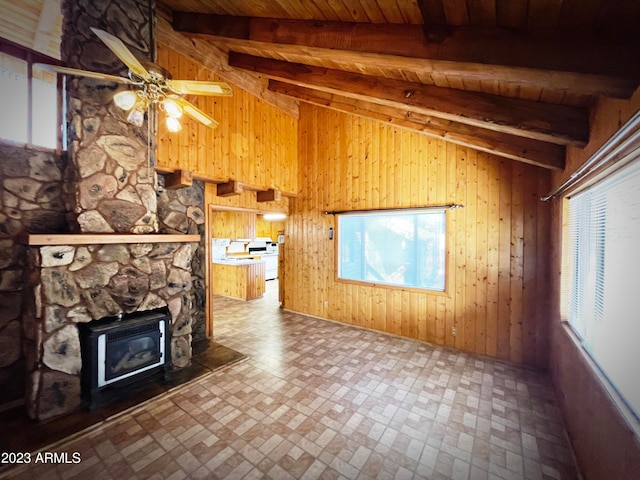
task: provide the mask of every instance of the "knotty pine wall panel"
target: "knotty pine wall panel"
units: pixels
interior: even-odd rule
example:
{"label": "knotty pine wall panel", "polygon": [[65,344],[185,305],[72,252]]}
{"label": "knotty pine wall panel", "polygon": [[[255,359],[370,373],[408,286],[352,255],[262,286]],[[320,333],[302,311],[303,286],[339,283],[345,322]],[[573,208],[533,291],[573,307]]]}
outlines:
{"label": "knotty pine wall panel", "polygon": [[[203,111],[219,122],[218,128],[211,129],[190,118],[183,116],[180,121],[183,127],[180,132],[170,133],[166,130],[163,113],[159,114],[158,129],[157,164],[161,171],[184,169],[194,171],[196,177],[215,179],[233,179],[260,189],[273,188],[289,194],[296,194],[298,190],[297,179],[297,120],[241,89],[232,85],[233,97],[214,97],[190,95],[185,97]],[[189,79],[213,81],[222,81],[214,73],[198,63],[160,43],[158,47],[158,64],[169,70],[175,79]]]}
{"label": "knotty pine wall panel", "polygon": [[[291,200],[290,215],[286,222],[284,305],[288,309],[351,324],[535,366],[546,366],[548,342],[546,309],[542,300],[548,296],[548,244],[550,207],[538,200],[549,188],[549,173],[544,169],[500,158],[358,117],[302,104],[299,124],[300,196]],[[421,206],[460,203],[464,208],[447,211],[447,293],[397,289],[344,283],[335,280],[335,240],[328,240],[328,229],[336,226],[336,218],[324,211]]]}
{"label": "knotty pine wall panel", "polygon": [[256,222],[256,237],[266,238],[270,238],[274,242],[278,242],[278,236],[280,232],[284,232],[284,221],[268,221],[263,219],[261,215],[258,215]]}
{"label": "knotty pine wall panel", "polygon": [[236,211],[219,211],[211,210],[209,216],[210,226],[210,230],[212,238],[249,239],[256,238],[256,213]]}

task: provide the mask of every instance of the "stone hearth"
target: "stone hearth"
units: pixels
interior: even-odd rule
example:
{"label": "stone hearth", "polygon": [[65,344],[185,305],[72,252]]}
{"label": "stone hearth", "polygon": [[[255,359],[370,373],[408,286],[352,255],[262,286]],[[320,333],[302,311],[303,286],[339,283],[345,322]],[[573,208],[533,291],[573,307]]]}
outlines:
{"label": "stone hearth", "polygon": [[[78,324],[120,314],[151,310],[167,306],[172,317],[172,368],[182,368],[190,364],[192,323],[191,308],[191,260],[199,239],[199,235],[119,235],[112,237],[97,235],[40,235],[30,237],[29,262],[31,270],[29,292],[24,319],[24,333],[34,358],[28,358],[29,371],[27,401],[27,409],[32,418],[44,419],[71,412],[81,405],[80,374],[82,368]],[[57,237],[75,242],[64,245],[37,245],[42,239],[51,244]],[[108,243],[112,240],[131,243]],[[104,236],[102,244],[95,241]]]}

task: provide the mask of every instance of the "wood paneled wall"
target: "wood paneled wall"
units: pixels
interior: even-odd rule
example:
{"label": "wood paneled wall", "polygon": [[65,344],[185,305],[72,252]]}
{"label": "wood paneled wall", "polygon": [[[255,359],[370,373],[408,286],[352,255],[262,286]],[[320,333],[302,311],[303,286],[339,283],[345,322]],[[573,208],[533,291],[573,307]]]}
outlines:
{"label": "wood paneled wall", "polygon": [[239,238],[246,239],[256,237],[256,213],[233,211],[220,211],[212,210],[209,214],[211,238],[228,238],[235,239]]}
{"label": "wood paneled wall", "polygon": [[272,241],[277,242],[279,232],[284,232],[284,221],[269,221],[265,220],[259,215],[256,221],[257,237],[266,238],[271,238]]}
{"label": "wood paneled wall", "polygon": [[[547,328],[549,205],[539,201],[540,196],[549,190],[549,174],[546,170],[493,156],[357,117],[302,104],[299,126],[300,175],[301,195],[291,201],[291,213],[286,222],[284,305],[291,310],[530,365],[546,366],[548,346]],[[366,286],[338,282],[335,278],[335,242],[328,239],[328,229],[335,226],[335,218],[322,212],[334,210],[404,207],[460,203],[465,207],[447,213],[447,290],[445,294]]]}
{"label": "wood paneled wall", "polygon": [[[233,179],[256,188],[264,189],[273,188],[287,194],[298,193],[297,158],[297,120],[233,85],[233,97],[186,96],[189,100],[220,123],[216,129],[210,129],[189,118],[183,117],[181,121],[183,128],[179,133],[169,133],[165,128],[163,113],[159,115],[157,162],[161,171],[192,170],[202,179]],[[158,47],[157,63],[172,72],[172,78],[221,81],[215,74],[198,63],[160,43]]]}

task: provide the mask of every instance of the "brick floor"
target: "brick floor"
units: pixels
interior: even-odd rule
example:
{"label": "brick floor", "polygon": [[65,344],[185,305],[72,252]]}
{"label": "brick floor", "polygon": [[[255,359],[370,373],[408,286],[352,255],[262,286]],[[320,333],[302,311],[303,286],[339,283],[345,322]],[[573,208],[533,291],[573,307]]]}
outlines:
{"label": "brick floor", "polygon": [[539,372],[444,348],[286,312],[276,306],[276,282],[269,282],[268,293],[263,299],[245,302],[215,296],[215,341],[248,355],[245,361],[214,372],[70,439],[44,449],[54,453],[80,454],[80,463],[33,464],[7,473],[6,478],[86,479],[291,479],[411,479],[502,480],[579,479],[548,375]]}

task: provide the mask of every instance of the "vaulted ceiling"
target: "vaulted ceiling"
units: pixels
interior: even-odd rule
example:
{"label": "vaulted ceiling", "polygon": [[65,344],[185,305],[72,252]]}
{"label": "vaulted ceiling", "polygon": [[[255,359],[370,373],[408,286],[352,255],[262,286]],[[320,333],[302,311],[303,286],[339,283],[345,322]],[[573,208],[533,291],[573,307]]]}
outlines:
{"label": "vaulted ceiling", "polygon": [[60,12],[60,0],[0,0],[0,37],[49,56],[56,59],[60,59],[60,41],[62,18]]}
{"label": "vaulted ceiling", "polygon": [[[640,84],[640,2],[636,0],[233,0],[158,0],[157,40],[186,54],[216,71],[222,78],[245,89],[295,116],[301,101],[375,119],[516,160],[553,169],[563,169],[566,146],[583,147],[589,140],[589,113],[600,97],[628,99]],[[59,0],[26,0],[22,3],[35,11],[35,3],[46,6]],[[40,31],[49,24],[41,22]]]}
{"label": "vaulted ceiling", "polygon": [[222,56],[223,74],[251,73],[264,89],[300,101],[376,119],[509,158],[549,168],[563,168],[566,146],[583,147],[589,140],[589,112],[599,97],[630,98],[640,82],[640,2],[634,0],[278,0],[267,2],[245,0],[159,0],[164,13],[159,25],[160,37],[198,55],[199,51]]}

